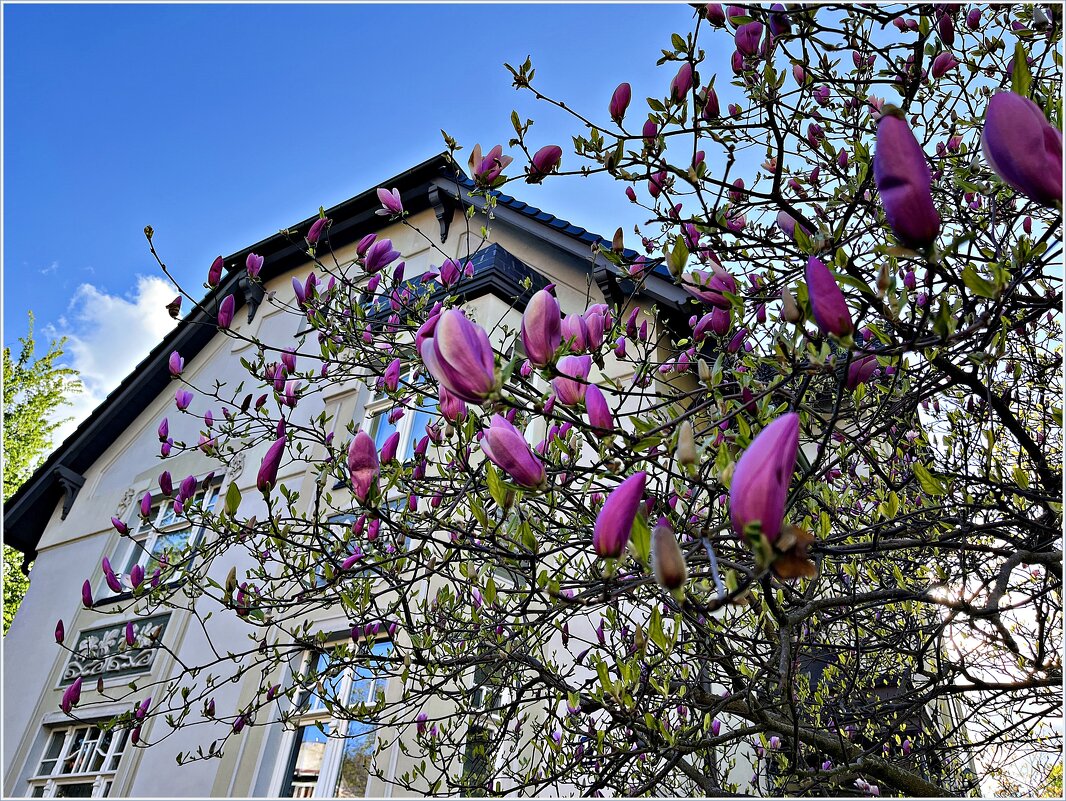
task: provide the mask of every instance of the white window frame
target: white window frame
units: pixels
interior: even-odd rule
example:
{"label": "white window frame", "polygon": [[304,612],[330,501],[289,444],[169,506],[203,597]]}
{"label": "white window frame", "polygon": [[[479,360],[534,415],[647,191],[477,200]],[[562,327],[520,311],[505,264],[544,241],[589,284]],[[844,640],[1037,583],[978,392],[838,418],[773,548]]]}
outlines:
{"label": "white window frame", "polygon": [[[429,396],[424,399],[433,403],[429,410],[422,407],[406,407],[403,415],[392,429],[400,434],[396,452],[399,460],[406,461],[412,458],[414,447],[427,432],[415,430],[415,422],[419,417],[420,412],[427,412],[430,416],[430,421],[440,421],[439,406]],[[367,399],[364,405],[361,429],[373,438],[379,449],[383,442],[378,444],[375,426],[379,417],[388,425],[387,416],[395,407],[395,401],[383,391],[379,392],[371,381],[376,381],[376,377],[367,378]],[[401,377],[400,386],[412,387],[409,391],[416,392],[414,388],[419,382],[415,377],[415,368],[411,368]]]}
{"label": "white window frame", "polygon": [[[303,727],[322,722],[326,736],[321,767],[317,778],[309,793],[291,796],[298,798],[335,798],[346,738],[342,734],[353,721],[334,717],[326,708],[313,705],[306,710],[295,714],[287,723],[271,785],[271,797],[282,797],[282,792],[291,787],[290,765],[300,746],[299,734]],[[390,679],[389,675],[369,676],[366,700],[370,701],[387,692]],[[341,678],[336,696],[348,700],[356,679],[354,666],[347,666]],[[322,652],[306,652],[301,659],[298,676],[306,676],[312,664],[322,656]],[[370,792],[373,767],[377,754],[377,733],[372,731],[367,735],[374,738],[374,754],[368,769],[366,794]],[[388,639],[377,639],[371,643],[372,650],[385,645],[384,655],[391,652],[392,645]],[[312,687],[300,694],[297,705],[301,707],[314,696]]]}
{"label": "white window frame", "polygon": [[[120,763],[129,739],[129,730],[116,728],[106,733],[93,723],[84,723],[64,727],[51,727],[47,729],[44,747],[36,772],[28,781],[29,786],[27,797],[33,797],[36,789],[43,788],[43,796],[37,797],[53,798],[64,785],[92,783],[91,798],[107,797],[113,787]],[[95,756],[101,757],[100,769],[63,772],[62,768],[65,762],[74,760],[72,767],[88,767],[88,761]],[[59,733],[65,737],[55,758],[48,758],[48,749]],[[102,739],[110,733],[107,750],[100,753],[99,746]],[[74,750],[76,736],[79,731],[84,731],[85,735]],[[50,770],[45,771],[45,762],[52,762]],[[95,734],[95,739],[89,738]]]}
{"label": "white window frame", "polygon": [[[129,590],[128,575],[133,566],[139,564],[146,572],[146,580],[152,578],[148,569],[155,547],[161,537],[188,530],[187,548],[195,549],[203,536],[204,526],[194,524],[185,517],[177,517],[173,510],[173,498],[160,494],[153,496],[152,506],[155,514],[147,521],[139,517],[139,502],[133,504],[132,519],[129,523],[130,534],[121,538],[125,548],[119,548],[122,559],[111,564],[124,584],[123,593]],[[199,485],[202,479],[198,479],[197,495],[193,498],[199,497],[199,510],[205,513],[211,512],[220,499],[222,483],[221,479],[212,482],[211,486],[205,490]],[[97,597],[106,598],[121,594],[113,592],[104,579]],[[183,570],[186,563],[169,565],[178,570]]]}

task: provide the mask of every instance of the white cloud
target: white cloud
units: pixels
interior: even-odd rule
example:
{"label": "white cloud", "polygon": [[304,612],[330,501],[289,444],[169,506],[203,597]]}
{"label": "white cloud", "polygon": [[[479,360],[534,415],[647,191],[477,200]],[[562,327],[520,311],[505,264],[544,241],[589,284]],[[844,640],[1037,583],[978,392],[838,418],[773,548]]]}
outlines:
{"label": "white cloud", "polygon": [[53,443],[58,446],[135,367],[176,323],[164,308],[176,295],[174,287],[165,279],[154,276],[138,276],[136,286],[126,297],[109,294],[86,282],[79,286],[70,302],[67,315],[61,318],[58,327],[51,327],[44,332],[49,337],[67,336],[63,361],[78,371],[84,388],[82,392],[71,397],[71,405],[60,410],[60,416],[73,418],[56,431]]}

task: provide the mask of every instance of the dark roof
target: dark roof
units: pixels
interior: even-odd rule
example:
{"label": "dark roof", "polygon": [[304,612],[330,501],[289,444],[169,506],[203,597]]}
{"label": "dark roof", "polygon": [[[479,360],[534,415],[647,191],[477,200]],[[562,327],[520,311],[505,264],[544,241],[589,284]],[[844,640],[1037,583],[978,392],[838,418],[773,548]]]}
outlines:
{"label": "dark roof", "polygon": [[[603,237],[586,229],[501,192],[493,192],[497,199],[497,203],[522,214],[532,219],[589,245],[601,244],[609,248],[612,243]],[[476,186],[474,181],[464,176],[459,182],[465,189],[473,190]],[[636,258],[638,254],[634,251],[626,249],[625,255],[631,259]]]}
{"label": "dark roof", "polygon": [[[493,294],[522,311],[534,293],[550,284],[546,277],[535,271],[497,243],[491,243],[478,251],[463,263],[472,267],[473,275],[464,277],[449,288],[445,288],[438,279],[426,281],[420,276],[408,280],[415,295],[427,292],[431,295],[430,300],[435,301],[446,296],[457,296],[462,300]],[[374,304],[370,313],[372,317],[383,318],[393,311],[388,298],[379,298]],[[527,278],[530,286],[524,286]]]}
{"label": "dark roof", "polygon": [[[221,283],[191,310],[45,461],[4,505],[4,542],[32,559],[42,534],[58,503],[64,499],[64,518],[80,485],[77,481],[140,413],[171,385],[167,362],[170,352],[179,350],[188,362],[217,334],[214,322],[217,303],[228,294],[235,294],[238,312],[251,300],[255,302],[256,287],[249,285],[244,267],[248,253],[256,253],[265,259],[261,275],[264,283],[307,261],[303,236],[317,217],[311,217],[225,258],[226,273]],[[468,190],[475,186],[445,154],[439,154],[380,184],[400,190],[406,210],[415,214],[433,206],[441,217],[438,191],[442,183]],[[495,245],[482,249],[475,258],[479,266],[466,291],[472,298],[478,289],[507,293],[523,307],[528,294],[521,286],[522,277],[531,276],[534,288],[542,287],[546,281],[503,249]],[[374,187],[324,212],[333,220],[329,230],[329,243],[337,249],[381,228],[384,219],[374,213],[381,207]],[[507,195],[496,192],[498,204],[579,243],[611,245],[603,237]],[[650,293],[657,301],[672,300],[658,293]],[[638,255],[632,250],[624,254],[631,259]]]}

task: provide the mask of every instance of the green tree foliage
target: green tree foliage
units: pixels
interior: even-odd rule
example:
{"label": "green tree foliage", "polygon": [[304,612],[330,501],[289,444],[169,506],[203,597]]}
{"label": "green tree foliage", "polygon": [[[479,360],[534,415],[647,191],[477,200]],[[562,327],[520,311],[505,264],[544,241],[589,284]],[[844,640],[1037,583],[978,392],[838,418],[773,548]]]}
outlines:
{"label": "green tree foliage", "polygon": [[[82,389],[75,370],[57,365],[57,360],[63,355],[66,338],[51,341],[46,353],[35,359],[36,344],[33,333],[33,317],[30,313],[28,334],[20,339],[21,347],[15,360],[9,347],[5,347],[3,354],[3,496],[5,503],[29,476],[51,446],[53,432],[66,420],[55,418],[54,413],[59,407],[69,403],[67,396]],[[6,633],[30,581],[21,571],[22,554],[4,544],[3,583],[3,626]]]}
{"label": "green tree foliage", "polygon": [[1053,766],[1049,773],[1041,793],[1041,797],[1057,797],[1061,798],[1063,795],[1063,764],[1060,762]]}

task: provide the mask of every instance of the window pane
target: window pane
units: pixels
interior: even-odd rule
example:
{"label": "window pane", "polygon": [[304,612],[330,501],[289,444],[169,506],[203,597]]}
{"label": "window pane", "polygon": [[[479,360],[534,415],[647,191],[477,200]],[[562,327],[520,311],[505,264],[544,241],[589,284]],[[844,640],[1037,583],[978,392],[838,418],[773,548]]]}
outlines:
{"label": "window pane", "polygon": [[38,797],[36,798],[44,797],[44,793],[45,789],[43,785],[35,785],[32,790],[32,797]]}
{"label": "window pane", "polygon": [[368,434],[374,439],[375,445],[379,453],[381,448],[390,435],[395,432],[397,427],[395,423],[390,423],[388,417],[388,409],[377,414],[371,419],[368,430]]}
{"label": "window pane", "polygon": [[426,397],[422,402],[419,407],[414,413],[410,422],[409,434],[404,452],[404,460],[413,458],[415,447],[418,441],[426,435],[426,425],[435,419],[437,412],[437,403],[435,399]]}
{"label": "window pane", "polygon": [[[120,573],[128,575],[133,566],[141,562],[145,555],[145,551],[147,539],[144,537],[139,537],[130,547],[130,552],[125,565],[122,567]],[[110,588],[105,584],[101,592],[110,593]]]}
{"label": "window pane", "polygon": [[56,790],[55,797],[62,798],[92,798],[93,782],[78,782],[80,783],[64,784],[57,785]]}
{"label": "window pane", "polygon": [[[309,675],[309,681],[312,675],[314,684],[303,708],[309,712],[322,711],[326,709],[323,697],[335,702],[340,692],[341,683],[343,679],[343,673],[337,673],[327,677],[326,674],[330,667],[331,660],[328,654],[318,654],[315,664],[315,672]],[[322,685],[322,691],[321,695],[314,689],[320,681]]]}
{"label": "window pane", "polygon": [[147,519],[141,519],[139,513],[139,499],[137,507],[137,524],[135,530],[136,533],[143,533],[151,530],[153,524],[158,520],[162,507],[167,500],[164,498],[159,498],[154,501],[149,515]]}
{"label": "window pane", "polygon": [[298,729],[292,761],[293,766],[288,788],[282,793],[283,797],[307,798],[312,796],[321,771],[328,737],[315,726],[305,726]]}
{"label": "window pane", "polygon": [[52,732],[51,737],[48,743],[38,774],[41,775],[49,775],[53,772],[56,761],[60,755],[67,731],[66,729]]}
{"label": "window pane", "polygon": [[101,734],[100,730],[94,727],[89,730],[81,744],[72,772],[77,773],[83,773],[92,770],[91,766]]}
{"label": "window pane", "polygon": [[87,754],[86,765],[85,770],[91,772],[98,772],[102,769],[105,758],[113,735],[112,732],[104,732],[97,741],[93,750]]}
{"label": "window pane", "polygon": [[127,730],[121,730],[115,733],[116,741],[112,745],[112,753],[106,771],[111,772],[117,770],[118,764],[126,745],[129,733]]}
{"label": "window pane", "polygon": [[179,519],[175,510],[173,499],[166,499],[163,503],[163,514],[157,522],[157,526],[161,528],[174,524]]}
{"label": "window pane", "polygon": [[66,758],[61,762],[60,773],[67,774],[75,772],[76,768],[76,762],[80,754],[88,729],[84,727],[79,727],[74,732],[73,737],[66,753]]}
{"label": "window pane", "polygon": [[373,727],[369,724],[353,721],[349,724],[343,748],[337,786],[333,794],[339,798],[365,797],[370,768],[376,747],[376,738],[373,731]]}
{"label": "window pane", "polygon": [[158,534],[151,549],[151,557],[146,572],[150,573],[158,564],[158,558],[166,552],[171,554],[170,563],[174,564],[174,555],[180,553],[188,546],[192,533],[192,527],[176,531]]}
{"label": "window pane", "polygon": [[[387,678],[387,666],[374,659],[358,666],[353,669],[353,681],[349,696],[349,703],[356,704],[361,702],[372,704],[379,692],[383,692]],[[382,640],[374,643],[370,650],[371,655],[378,657],[385,657],[391,654],[392,647],[391,641]]]}
{"label": "window pane", "polygon": [[465,791],[471,796],[485,796],[487,785],[491,778],[493,762],[492,757],[492,733],[490,729],[478,725],[472,724],[468,727],[464,760],[464,781],[470,785]]}
{"label": "window pane", "polygon": [[208,492],[204,496],[203,505],[202,507],[204,511],[212,511],[218,499],[220,492],[220,485],[217,484],[212,486]]}

